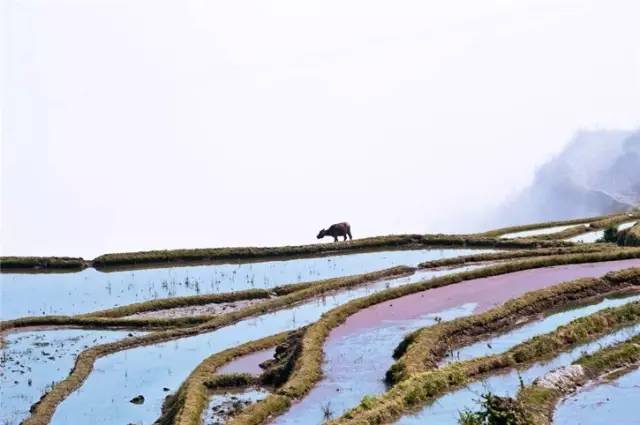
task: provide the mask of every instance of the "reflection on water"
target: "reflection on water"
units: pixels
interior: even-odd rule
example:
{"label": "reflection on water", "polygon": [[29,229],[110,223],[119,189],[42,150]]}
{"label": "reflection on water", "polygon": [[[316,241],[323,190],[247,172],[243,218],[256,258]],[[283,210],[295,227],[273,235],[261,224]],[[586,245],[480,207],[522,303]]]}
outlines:
{"label": "reflection on water", "polygon": [[508,350],[516,345],[521,343],[535,336],[551,332],[560,326],[565,325],[578,318],[590,315],[596,312],[607,308],[620,306],[631,302],[640,300],[640,295],[635,296],[610,299],[605,299],[597,304],[593,304],[552,314],[541,320],[537,320],[522,326],[512,331],[480,341],[457,350],[452,353],[453,357],[448,357],[441,362],[441,365],[449,363],[453,361],[463,361],[487,355],[497,354]]}
{"label": "reflection on water", "polygon": [[569,228],[578,226],[580,225],[566,225],[550,227],[538,229],[524,231],[505,234],[499,237],[503,238],[517,238],[537,236],[542,235],[551,234],[563,231]]}
{"label": "reflection on water", "polygon": [[208,405],[205,409],[202,416],[202,425],[221,425],[225,423],[228,418],[238,413],[247,406],[258,401],[262,400],[267,397],[270,393],[262,388],[250,388],[241,390],[231,391],[220,394],[215,394],[210,397]]}
{"label": "reflection on water", "polygon": [[618,231],[620,231],[628,229],[634,226],[637,222],[635,221],[631,222],[624,223],[618,226]]}
{"label": "reflection on water", "polygon": [[476,410],[480,408],[478,401],[483,393],[489,391],[500,396],[515,396],[520,387],[520,379],[526,385],[531,384],[535,378],[539,377],[556,368],[570,364],[582,356],[623,341],[633,336],[640,334],[640,324],[622,329],[589,343],[581,345],[570,350],[549,361],[538,362],[527,368],[519,371],[513,369],[503,374],[492,376],[482,381],[472,383],[465,388],[448,394],[436,400],[416,414],[404,416],[397,423],[403,425],[422,425],[426,423],[449,425],[457,425],[460,411],[466,408]]}
{"label": "reflection on water", "polygon": [[[236,264],[221,264],[147,269],[104,273],[93,269],[88,269],[75,273],[49,273],[29,274],[7,273],[0,274],[0,316],[2,320],[28,316],[88,313],[96,310],[148,300],[179,296],[227,292],[255,288],[270,288],[279,285],[364,273],[399,265],[416,266],[419,262],[470,254],[477,252],[490,252],[490,250],[452,249],[419,249],[360,253],[356,254]],[[29,302],[17,302],[28,298]]]}
{"label": "reflection on water", "polygon": [[595,425],[628,424],[639,423],[637,407],[640,393],[640,370],[637,369],[610,382],[587,386],[574,395],[560,403],[554,415],[553,423],[557,425]]}
{"label": "reflection on water", "polygon": [[[58,408],[52,420],[52,424],[86,423],[103,424],[152,423],[160,415],[162,402],[165,396],[164,387],[174,390],[203,359],[212,354],[255,339],[301,327],[316,321],[322,314],[345,302],[383,290],[388,287],[394,287],[440,275],[453,272],[449,271],[422,271],[406,277],[384,280],[360,288],[344,291],[302,303],[294,307],[244,320],[213,332],[154,345],[136,348],[112,354],[97,360],[94,370],[79,390],[71,394]],[[128,400],[139,394],[145,396],[145,403],[141,405],[130,404]],[[468,270],[469,266],[454,271]]]}
{"label": "reflection on water", "polygon": [[101,331],[70,329],[62,330],[48,330],[14,333],[5,337],[5,346],[1,348],[2,355],[0,359],[0,424],[17,424],[28,415],[30,407],[55,383],[65,378],[71,370],[79,352],[95,345],[102,344],[125,338],[129,335],[139,335],[143,333],[132,333],[121,331]]}
{"label": "reflection on water", "polygon": [[[388,320],[381,327],[371,328],[333,340],[329,340],[324,347],[325,357],[323,371],[327,376],[317,383],[306,397],[296,403],[284,414],[275,418],[271,423],[276,424],[295,424],[306,425],[323,423],[325,419],[325,411],[330,412],[333,418],[340,416],[350,408],[356,406],[364,395],[383,393],[387,388],[383,380],[386,371],[394,362],[391,353],[402,340],[405,335],[419,328],[435,324],[437,320],[451,320],[455,318],[472,314],[476,306],[476,303],[467,303],[456,307],[408,320]],[[327,368],[332,368],[329,374]]]}
{"label": "reflection on water", "polygon": [[604,238],[604,230],[595,231],[586,233],[567,239],[567,240],[571,242],[582,243],[593,243],[600,239]]}

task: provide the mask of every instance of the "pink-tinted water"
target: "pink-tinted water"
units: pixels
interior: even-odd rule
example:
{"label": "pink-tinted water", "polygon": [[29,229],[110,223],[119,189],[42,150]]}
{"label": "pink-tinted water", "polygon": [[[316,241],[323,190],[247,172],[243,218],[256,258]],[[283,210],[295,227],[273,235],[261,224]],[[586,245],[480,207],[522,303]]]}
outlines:
{"label": "pink-tinted water", "polygon": [[561,282],[586,277],[599,277],[611,271],[632,267],[640,267],[640,259],[625,260],[595,263],[567,265],[527,270],[484,278],[476,279],[412,294],[363,309],[348,318],[345,323],[333,330],[328,339],[344,336],[362,329],[381,326],[385,320],[405,320],[457,306],[463,303],[478,303],[474,313],[478,313],[530,291],[554,285]]}
{"label": "pink-tinted water", "polygon": [[599,277],[611,271],[640,266],[640,259],[560,266],[529,270],[473,280],[420,292],[372,306],[351,316],[341,325],[332,331],[324,346],[325,358],[323,365],[323,377],[304,399],[293,405],[289,411],[272,421],[278,424],[322,424],[324,408],[329,408],[334,418],[357,404],[364,395],[385,392],[384,375],[393,362],[392,351],[406,334],[420,327],[431,324],[435,315],[442,316],[445,320],[483,311],[530,291],[554,285],[561,282],[586,277]]}
{"label": "pink-tinted water", "polygon": [[272,358],[275,352],[275,348],[271,348],[265,350],[259,351],[237,358],[221,367],[216,372],[217,374],[232,373],[247,373],[256,375],[262,374],[262,369],[258,366],[263,362]]}

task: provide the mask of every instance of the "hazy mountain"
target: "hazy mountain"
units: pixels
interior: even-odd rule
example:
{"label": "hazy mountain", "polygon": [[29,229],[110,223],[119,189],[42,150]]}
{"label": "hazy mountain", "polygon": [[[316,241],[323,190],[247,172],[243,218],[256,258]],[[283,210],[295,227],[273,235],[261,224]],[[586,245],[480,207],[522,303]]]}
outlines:
{"label": "hazy mountain", "polygon": [[578,133],[559,155],[541,167],[536,173],[533,183],[513,199],[505,203],[494,216],[493,224],[511,223],[515,224],[604,214],[617,211],[627,210],[640,204],[640,130],[634,132],[618,131],[586,131]]}

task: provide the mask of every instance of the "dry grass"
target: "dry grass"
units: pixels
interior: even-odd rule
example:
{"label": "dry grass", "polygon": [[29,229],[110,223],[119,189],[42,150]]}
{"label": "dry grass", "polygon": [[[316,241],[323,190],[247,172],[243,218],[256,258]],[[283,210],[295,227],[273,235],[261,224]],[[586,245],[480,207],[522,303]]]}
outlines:
{"label": "dry grass", "polygon": [[470,382],[506,369],[525,366],[533,362],[554,357],[563,351],[584,343],[594,340],[619,328],[640,323],[640,302],[634,302],[620,307],[607,309],[586,317],[580,318],[547,334],[538,336],[516,346],[504,353],[475,359],[463,362],[452,363],[441,368],[419,373],[401,382],[382,395],[363,399],[362,403],[331,424],[380,424],[393,422],[403,414],[410,412],[441,396]]}
{"label": "dry grass", "polygon": [[[358,298],[340,306],[324,314],[320,320],[309,326],[303,338],[302,346],[303,350],[288,381],[278,391],[278,395],[291,400],[299,398],[311,389],[321,376],[321,368],[323,357],[323,344],[330,331],[345,321],[347,317],[367,307],[392,299],[433,288],[454,284],[462,281],[508,273],[528,269],[575,263],[584,263],[629,258],[639,258],[640,250],[632,250],[615,250],[585,254],[578,254],[537,258],[514,262],[505,263],[465,272],[461,272],[379,292],[366,297]],[[261,417],[267,417],[279,414],[283,410],[269,410],[269,407],[286,409],[286,404],[265,402],[256,407],[253,411]],[[247,412],[233,420],[233,424],[241,425],[258,423],[256,419]]]}
{"label": "dry grass", "polygon": [[515,233],[532,230],[545,229],[545,228],[561,226],[572,225],[586,224],[621,216],[626,216],[626,213],[616,213],[607,215],[565,220],[542,222],[494,229],[483,233],[478,234],[478,236],[495,237],[501,236],[506,234]]}
{"label": "dry grass", "polygon": [[[202,413],[206,407],[208,396],[207,383],[213,384],[212,380],[228,382],[228,378],[219,378],[226,375],[215,375],[216,370],[238,357],[273,347],[285,341],[290,334],[285,332],[241,345],[212,355],[199,364],[183,383],[175,394],[168,397],[163,407],[163,416],[157,421],[161,424],[190,425],[199,425]],[[232,379],[233,383],[238,383],[238,379]]]}
{"label": "dry grass", "polygon": [[579,279],[539,290],[529,292],[502,305],[479,315],[461,318],[420,329],[406,336],[396,349],[394,356],[398,359],[388,372],[386,377],[388,382],[394,384],[411,376],[435,367],[447,351],[455,347],[465,345],[488,332],[502,331],[515,327],[515,323],[543,312],[551,310],[589,298],[640,285],[640,268],[633,268],[606,274],[603,278],[589,278]]}
{"label": "dry grass", "polygon": [[517,404],[524,425],[550,425],[553,420],[553,413],[556,405],[560,399],[566,397],[589,380],[595,380],[613,371],[624,373],[634,369],[640,362],[640,336],[635,336],[624,342],[603,349],[593,354],[584,356],[573,363],[582,366],[585,374],[571,383],[573,385],[563,388],[548,388],[534,384],[526,386],[519,391],[517,399]]}

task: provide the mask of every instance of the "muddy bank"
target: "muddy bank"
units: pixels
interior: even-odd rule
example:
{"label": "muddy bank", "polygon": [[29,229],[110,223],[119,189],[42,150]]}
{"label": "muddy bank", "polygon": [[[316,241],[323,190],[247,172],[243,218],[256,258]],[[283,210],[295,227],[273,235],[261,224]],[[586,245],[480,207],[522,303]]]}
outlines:
{"label": "muddy bank", "polygon": [[202,425],[223,425],[232,417],[239,413],[248,406],[267,397],[271,393],[261,388],[256,387],[223,392],[213,393],[210,398],[209,403],[202,416]]}
{"label": "muddy bank", "polygon": [[[435,418],[432,423],[457,424],[458,410],[476,400],[487,384],[492,388],[500,388],[498,395],[510,388],[514,393],[520,387],[518,376],[524,374],[522,368],[528,367],[527,372],[532,372],[533,378],[540,376],[540,367],[554,368],[571,362],[588,352],[592,352],[640,333],[640,303],[633,302],[623,306],[606,310],[578,319],[548,334],[542,335],[518,345],[504,353],[449,365],[412,376],[380,396],[363,399],[360,404],[342,417],[337,423],[390,423],[401,416],[429,403],[410,423],[422,424],[433,417],[434,409],[445,408],[444,416]],[[442,395],[458,389],[454,399],[446,398],[453,394]],[[508,375],[495,375],[502,370]],[[484,382],[469,383],[483,378]]]}
{"label": "muddy bank", "polygon": [[577,423],[585,425],[633,424],[638,418],[637,406],[640,387],[640,365],[636,364],[636,369],[612,381],[602,382],[588,386],[562,402],[558,407],[553,416],[553,423],[557,425],[572,425]]}
{"label": "muddy bank", "polygon": [[264,369],[259,366],[264,362],[272,359],[275,353],[275,347],[260,351],[237,358],[218,369],[217,373],[223,374],[226,373],[246,373],[254,375],[258,375],[262,373]]}
{"label": "muddy bank", "polygon": [[[626,340],[610,347],[603,348],[592,354],[585,354],[570,366],[555,369],[536,379],[532,384],[521,389],[517,398],[519,409],[525,423],[544,425],[552,423],[576,423],[587,424],[600,422],[589,418],[595,413],[594,409],[604,410],[603,405],[611,401],[609,408],[616,404],[619,409],[611,410],[608,419],[626,417],[631,418],[632,409],[624,407],[626,403],[619,403],[631,395],[628,391],[616,391],[615,385],[609,385],[633,370],[637,370],[640,360],[640,336],[634,336],[630,334]],[[555,405],[562,397],[564,399],[554,414]],[[633,423],[629,420],[623,420],[619,423]],[[630,389],[637,394],[637,386]]]}
{"label": "muddy bank", "polygon": [[[635,325],[619,329],[612,329],[609,334],[575,344],[560,351],[553,350],[546,355],[525,363],[517,364],[512,368],[503,369],[492,375],[481,375],[473,378],[474,382],[436,399],[431,400],[429,404],[420,411],[408,414],[396,422],[399,425],[422,425],[426,423],[442,425],[458,425],[458,419],[460,410],[466,409],[474,411],[479,409],[479,395],[485,393],[489,388],[494,394],[511,399],[521,390],[521,384],[528,386],[540,377],[558,368],[568,367],[583,356],[598,352],[604,348],[614,347],[640,332],[640,325]],[[524,421],[525,424],[543,425],[541,423]],[[581,422],[571,422],[572,425]]]}
{"label": "muddy bank", "polygon": [[[296,304],[293,308],[280,297],[272,301],[283,304],[278,311],[260,314],[254,313],[253,317],[234,321],[216,329],[211,329],[207,332],[184,329],[180,339],[162,342],[161,335],[154,335],[155,345],[114,348],[123,350],[94,357],[93,372],[72,377],[79,387],[82,379],[86,379],[80,390],[73,392],[58,406],[51,419],[51,423],[78,423],[89,421],[95,424],[149,422],[160,416],[160,406],[166,395],[162,388],[176,389],[207,356],[267,335],[297,329],[315,321],[325,312],[350,300],[378,292],[390,287],[406,285],[421,279],[426,275],[433,276],[434,272],[425,271],[408,276],[378,280],[374,284],[345,290]],[[129,401],[135,394],[143,394],[146,400],[143,405],[132,405]],[[294,300],[302,296],[299,291],[287,296]],[[105,398],[109,402],[97,402]],[[51,404],[58,401],[52,398]],[[176,338],[176,332],[170,334]]]}
{"label": "muddy bank", "polygon": [[[535,247],[535,243],[524,241],[517,241],[501,240],[486,236],[466,235],[428,235],[410,234],[408,235],[395,235],[358,239],[353,241],[294,246],[274,247],[228,248],[198,249],[134,252],[101,255],[92,261],[92,265],[97,268],[106,267],[137,266],[151,264],[165,265],[191,261],[213,261],[247,259],[271,259],[281,257],[296,257],[313,255],[345,253],[356,253],[360,251],[375,250],[429,247],[433,248],[442,247],[459,247],[530,248]],[[548,242],[548,246],[558,245],[558,243]]]}
{"label": "muddy bank", "polygon": [[160,318],[164,319],[185,317],[192,316],[210,316],[227,313],[258,304],[265,300],[240,300],[240,301],[221,303],[213,303],[202,305],[197,305],[185,307],[179,307],[161,310],[143,312],[123,317],[123,319],[154,318]]}
{"label": "muddy bank", "polygon": [[391,353],[408,333],[443,320],[449,320],[474,313],[480,313],[526,292],[582,277],[598,277],[610,271],[623,269],[635,265],[640,266],[640,260],[623,261],[554,267],[546,269],[530,270],[464,282],[454,285],[428,290],[369,307],[352,315],[341,325],[332,330],[324,345],[324,360],[322,366],[322,378],[303,399],[291,406],[290,410],[274,420],[275,424],[298,424],[321,423],[326,412],[330,411],[333,416],[339,416],[349,408],[357,404],[363,396],[383,393],[386,389],[384,382],[385,372],[394,362]]}
{"label": "muddy bank", "polygon": [[[226,294],[254,291],[256,297],[265,296],[257,293],[295,284],[356,275],[398,266],[415,266],[420,262],[489,251],[469,249],[415,249],[411,250],[385,251],[252,263],[160,268],[103,273],[90,268],[77,273],[57,274],[3,274],[0,283],[3,296],[0,300],[0,317],[4,320],[30,316],[86,314],[104,309],[123,310],[115,307],[155,302],[159,304],[166,299],[175,299],[178,304],[164,307],[177,307],[195,297],[213,295],[220,297]],[[30,303],[13,302],[29,296]]]}
{"label": "muddy bank", "polygon": [[575,225],[562,225],[564,226],[544,227],[546,228],[534,229],[530,230],[511,233],[504,234],[499,237],[502,238],[508,238],[506,239],[515,238],[521,238],[532,237],[542,235],[546,235],[563,231],[572,227]]}

